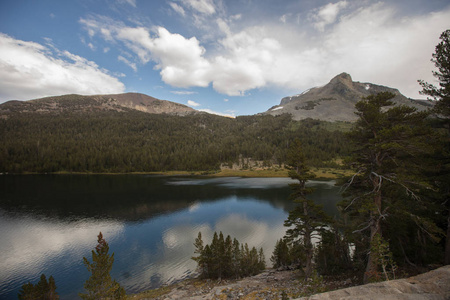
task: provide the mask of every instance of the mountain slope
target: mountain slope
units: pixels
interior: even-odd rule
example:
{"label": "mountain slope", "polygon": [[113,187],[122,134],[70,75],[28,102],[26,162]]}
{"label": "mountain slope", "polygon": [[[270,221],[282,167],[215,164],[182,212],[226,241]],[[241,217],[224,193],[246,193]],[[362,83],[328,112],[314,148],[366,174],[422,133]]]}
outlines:
{"label": "mountain slope", "polygon": [[49,97],[25,101],[9,101],[0,105],[0,116],[4,117],[12,113],[19,112],[54,113],[68,112],[75,113],[84,113],[104,111],[118,111],[120,112],[133,110],[137,110],[148,113],[159,114],[185,115],[197,112],[197,111],[187,106],[177,103],[169,101],[157,99],[144,94],[134,93],[126,93],[124,94],[98,95],[86,96],[73,94],[60,96]]}
{"label": "mountain slope", "polygon": [[390,92],[396,95],[392,100],[395,104],[402,104],[415,107],[419,110],[424,110],[432,106],[428,101],[412,100],[404,96],[396,89],[369,83],[354,82],[349,74],[343,73],[333,78],[329,83],[322,87],[316,87],[306,91],[298,95],[283,98],[279,106],[275,106],[262,114],[279,115],[285,113],[291,114],[295,120],[299,120],[309,118],[327,121],[355,121],[358,117],[354,114],[355,110],[355,103],[363,97],[381,92]]}

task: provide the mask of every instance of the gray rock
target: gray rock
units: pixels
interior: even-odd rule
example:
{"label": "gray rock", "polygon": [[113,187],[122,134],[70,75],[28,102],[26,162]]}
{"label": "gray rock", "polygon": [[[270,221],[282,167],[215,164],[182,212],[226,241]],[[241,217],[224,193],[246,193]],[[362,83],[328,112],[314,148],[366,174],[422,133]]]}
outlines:
{"label": "gray rock", "polygon": [[300,120],[309,118],[327,121],[345,121],[354,122],[358,117],[354,114],[355,110],[355,103],[364,97],[381,92],[390,92],[397,95],[391,100],[398,105],[401,104],[414,107],[421,111],[433,106],[430,102],[422,100],[415,100],[409,99],[403,95],[396,89],[370,83],[354,82],[349,74],[343,73],[333,78],[326,86],[312,88],[298,95],[283,98],[278,106],[274,106],[262,114],[278,115],[286,113],[291,114],[294,120]]}
{"label": "gray rock", "polygon": [[385,300],[421,299],[440,300],[446,300],[450,299],[450,265],[449,265],[429,272],[405,279],[394,280],[353,287],[315,295],[308,297],[299,298],[299,300],[324,300],[341,299],[350,300],[361,299],[376,300],[380,299]]}

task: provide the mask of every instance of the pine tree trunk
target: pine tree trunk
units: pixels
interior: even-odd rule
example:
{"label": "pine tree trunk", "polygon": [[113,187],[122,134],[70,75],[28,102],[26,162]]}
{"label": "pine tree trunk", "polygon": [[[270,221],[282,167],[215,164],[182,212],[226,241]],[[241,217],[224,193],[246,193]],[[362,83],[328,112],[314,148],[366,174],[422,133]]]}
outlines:
{"label": "pine tree trunk", "polygon": [[310,230],[307,230],[304,237],[305,239],[306,257],[305,276],[307,278],[309,278],[311,276],[312,272],[312,265],[313,249],[311,241],[311,235],[309,231]]}
{"label": "pine tree trunk", "polygon": [[[379,212],[381,212],[381,191],[378,191],[374,197],[374,203],[378,211],[371,211],[370,230],[370,244],[371,246],[375,235],[378,234],[382,236],[380,225],[380,217]],[[369,252],[368,261],[365,272],[364,277],[364,282],[365,284],[369,283],[374,276],[377,272],[377,267],[376,258],[373,253]],[[374,179],[373,184],[377,184]]]}
{"label": "pine tree trunk", "polygon": [[449,214],[447,220],[447,230],[446,241],[445,252],[444,263],[445,265],[449,265],[450,263],[450,211],[449,209]]}
{"label": "pine tree trunk", "polygon": [[[306,256],[305,277],[308,278],[311,276],[312,272],[312,266],[313,248],[311,240],[311,236],[312,232],[308,226],[306,226],[305,230],[304,239],[304,243],[306,254]],[[308,206],[306,200],[304,203],[303,201],[304,216],[308,216],[309,212],[308,211]]]}

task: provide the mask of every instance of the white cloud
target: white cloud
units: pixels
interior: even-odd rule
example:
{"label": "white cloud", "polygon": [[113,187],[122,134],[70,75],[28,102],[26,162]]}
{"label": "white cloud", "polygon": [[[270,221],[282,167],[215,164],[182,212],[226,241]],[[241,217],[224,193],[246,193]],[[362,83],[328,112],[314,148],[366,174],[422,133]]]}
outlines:
{"label": "white cloud", "polygon": [[213,114],[225,117],[234,118],[235,118],[235,114],[233,113],[229,114],[231,113],[223,113],[211,110],[212,109],[199,109],[199,111],[204,112],[211,114]]}
{"label": "white cloud", "polygon": [[216,12],[216,8],[212,0],[182,0],[183,4],[193,9],[198,12],[203,13],[201,14],[211,15],[215,13]]}
{"label": "white cloud", "polygon": [[67,51],[61,51],[54,49],[57,53],[52,53],[49,48],[37,43],[18,40],[4,34],[0,34],[0,101],[12,100],[13,99],[19,100],[72,93],[85,94],[122,93],[126,87],[116,78],[110,75],[107,70],[102,69],[93,62],[79,56],[73,54]]}
{"label": "white cloud", "polygon": [[189,91],[171,91],[171,93],[179,95],[188,95],[197,94],[197,92]]}
{"label": "white cloud", "polygon": [[432,80],[431,72],[434,67],[430,61],[435,45],[439,42],[438,38],[441,32],[448,28],[448,21],[450,17],[450,10],[430,14],[412,18],[398,18],[394,9],[382,3],[378,3],[347,15],[327,34],[324,40],[325,48],[329,56],[337,58],[332,69],[348,70],[353,77],[365,81],[387,85],[397,88],[408,97],[418,98],[420,87],[417,83],[417,79]]}
{"label": "white cloud", "polygon": [[136,0],[118,0],[118,3],[123,4],[128,4],[134,7],[136,7]]}
{"label": "white cloud", "polygon": [[[91,37],[97,35],[113,43],[121,42],[126,48],[137,56],[142,64],[153,61],[164,82],[175,87],[207,87],[210,83],[217,92],[232,96],[245,95],[249,90],[271,86],[300,90],[327,83],[334,76],[344,71],[350,73],[355,80],[371,82],[396,87],[407,96],[417,98],[420,87],[417,83],[417,79],[432,80],[431,72],[433,65],[429,62],[440,33],[446,29],[450,15],[450,9],[426,15],[402,18],[392,5],[381,2],[376,3],[362,2],[358,6],[353,2],[351,7],[346,0],[320,7],[308,15],[316,21],[312,26],[322,31],[319,35],[308,31],[308,27],[277,23],[244,27],[240,31],[236,31],[231,19],[221,15],[215,19],[215,27],[222,37],[207,50],[195,36],[187,38],[179,34],[173,33],[162,27],[150,29],[142,27],[132,27],[100,16],[80,20]],[[191,7],[202,4],[213,3],[209,1],[186,1],[181,4]]]}
{"label": "white cloud", "polygon": [[315,21],[314,25],[316,29],[323,32],[326,26],[330,24],[334,23],[341,9],[345,8],[348,4],[347,1],[339,1],[341,2],[334,3],[330,3],[317,9],[311,16],[311,18]]}
{"label": "white cloud", "polygon": [[173,2],[170,2],[169,4],[174,11],[178,13],[182,16],[185,16],[185,10],[179,5]]}
{"label": "white cloud", "polygon": [[188,100],[187,103],[189,106],[197,107],[201,105],[200,104],[192,100]]}
{"label": "white cloud", "polygon": [[163,81],[173,86],[180,87],[199,86],[204,87],[208,86],[209,82],[210,63],[203,56],[205,49],[201,47],[198,40],[194,37],[187,39],[178,34],[172,34],[166,28],[158,27],[158,37],[153,40],[153,45],[150,46],[150,50],[155,61],[158,62],[156,67],[162,71],[160,73]]}
{"label": "white cloud", "polygon": [[256,88],[262,87],[269,83],[268,76],[273,68],[278,56],[282,53],[281,44],[274,38],[268,36],[265,28],[255,27],[236,33],[228,33],[226,37],[220,41],[221,44],[225,50],[225,53],[214,58],[214,75],[212,76],[213,86],[218,92],[232,96],[244,95],[245,91]]}
{"label": "white cloud", "polygon": [[232,20],[240,20],[242,18],[242,14],[235,14],[237,15],[233,15],[229,18]]}
{"label": "white cloud", "polygon": [[120,55],[118,56],[118,60],[124,63],[130,67],[136,72],[137,72],[137,68],[136,63],[134,63],[130,61],[124,57]]}
{"label": "white cloud", "polygon": [[[273,85],[298,90],[302,90],[327,83],[333,76],[345,71],[350,73],[355,80],[372,82],[397,88],[408,97],[418,98],[420,87],[417,83],[417,79],[433,80],[431,76],[432,65],[429,61],[440,34],[448,25],[447,21],[450,17],[450,10],[402,19],[393,7],[383,2],[364,7],[360,7],[349,12],[340,10],[340,18],[336,19],[337,13],[327,19],[330,23],[321,35],[312,35],[305,30],[300,30],[296,27],[266,26],[257,26],[245,28],[239,32],[230,32],[220,42],[224,49],[221,54],[213,58],[214,76],[210,76],[214,87],[219,92],[230,95],[243,95],[247,90]],[[340,9],[346,5],[341,2]]]}
{"label": "white cloud", "polygon": [[123,23],[114,21],[108,18],[97,18],[81,19],[80,22],[92,36],[98,34],[106,40],[117,41],[123,42],[126,47],[137,55],[142,63],[145,64],[152,60],[157,63],[155,68],[159,70],[163,81],[166,83],[176,87],[187,87],[194,86],[207,87],[210,81],[208,77],[211,69],[208,60],[203,57],[205,50],[200,44],[198,40],[194,37],[188,39],[179,34],[173,34],[163,27],[157,27],[155,30],[155,36],[152,37],[149,30],[143,27],[127,27]]}
{"label": "white cloud", "polygon": [[286,24],[288,16],[289,18],[291,14],[289,13],[287,14],[285,14],[280,17],[280,21],[285,24]]}

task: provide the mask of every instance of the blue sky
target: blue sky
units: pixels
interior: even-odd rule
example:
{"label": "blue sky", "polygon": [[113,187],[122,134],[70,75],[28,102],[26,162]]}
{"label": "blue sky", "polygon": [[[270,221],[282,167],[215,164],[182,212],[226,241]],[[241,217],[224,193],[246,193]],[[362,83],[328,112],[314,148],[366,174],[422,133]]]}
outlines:
{"label": "blue sky", "polygon": [[450,0],[409,0],[387,1],[351,0],[334,1],[308,0],[76,0],[69,1],[53,0],[0,0],[0,103],[10,100],[25,100],[48,96],[74,93],[86,95],[137,92],[191,106],[196,109],[232,116],[252,114],[264,111],[279,103],[281,98],[299,93],[309,88],[326,84],[334,76],[342,72],[350,73],[354,81],[369,82],[397,88],[408,97],[420,99],[418,79],[434,82],[431,71],[435,68],[430,61],[441,32],[450,28]]}

